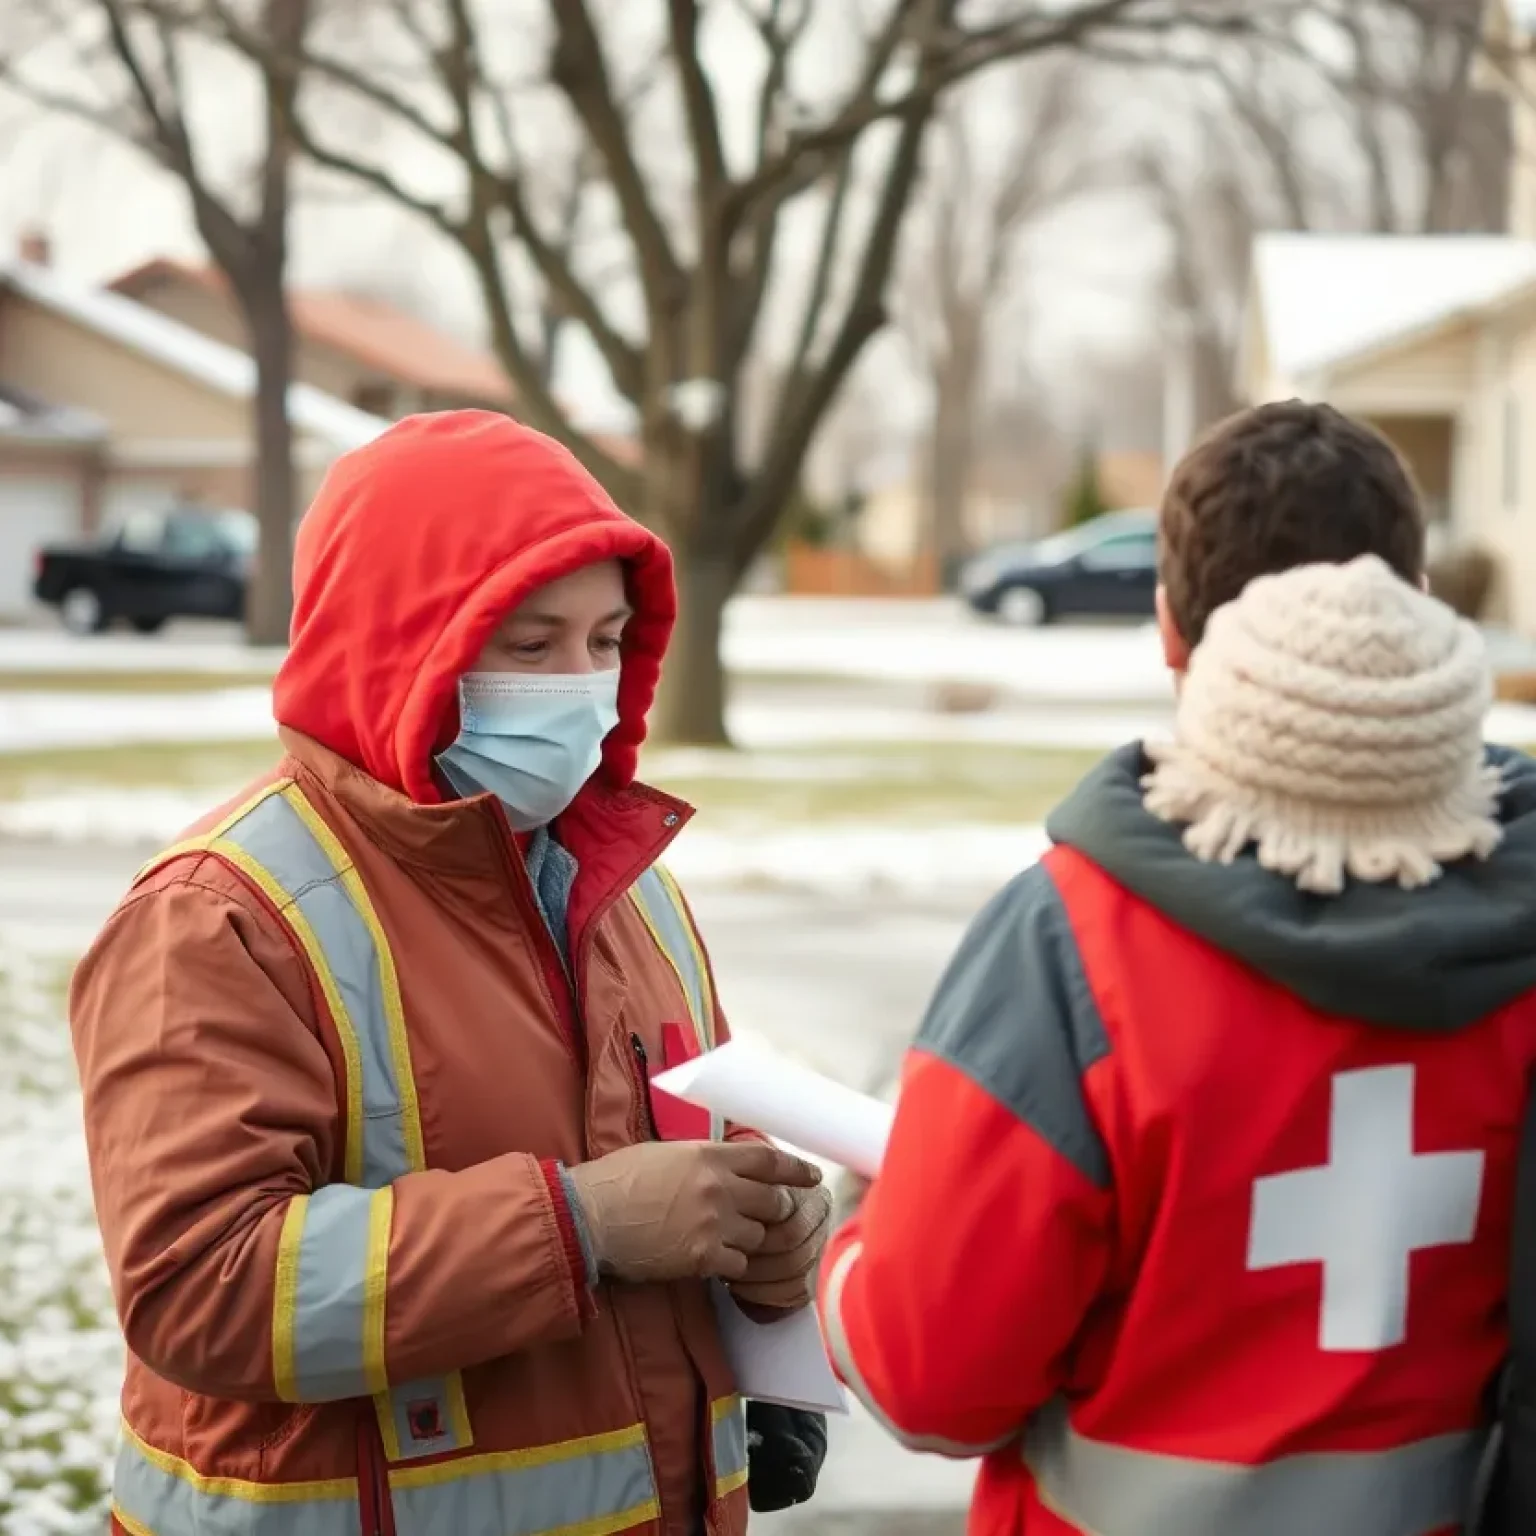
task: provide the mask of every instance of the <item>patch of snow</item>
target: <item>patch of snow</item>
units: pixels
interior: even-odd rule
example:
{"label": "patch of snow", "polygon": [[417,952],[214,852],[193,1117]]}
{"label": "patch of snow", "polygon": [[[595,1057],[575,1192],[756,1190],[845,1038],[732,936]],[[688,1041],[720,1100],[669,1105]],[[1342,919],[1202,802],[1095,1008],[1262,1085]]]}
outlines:
{"label": "patch of snow", "polygon": [[116,1435],[123,1349],[115,1321],[91,1200],[77,1085],[67,1029],[62,1018],[62,970],[57,963],[30,955],[8,930],[0,932],[0,1057],[9,1065],[0,1083],[0,1417],[0,1530],[62,1536],[105,1529],[105,1493]]}
{"label": "patch of snow", "polygon": [[864,896],[885,893],[920,896],[995,889],[1040,857],[1047,843],[1040,827],[979,824],[900,826],[822,822],[802,827],[715,831],[697,822],[684,831],[667,854],[667,864],[685,884],[742,885],[757,884],[816,891],[837,896]]}
{"label": "patch of snow", "polygon": [[1083,703],[1167,703],[1173,695],[1155,626],[1067,626],[1025,631],[969,617],[961,605],[950,601],[891,603],[769,597],[740,597],[729,608],[721,645],[725,665],[734,672],[850,677],[912,684],[981,683],[1028,700]]}
{"label": "patch of snow", "polygon": [[1411,334],[1440,320],[1473,312],[1536,277],[1536,243],[1502,236],[1419,236],[1261,234],[1255,248],[1255,273],[1273,373],[1287,379]]}
{"label": "patch of snow", "polygon": [[[241,400],[250,399],[255,393],[256,367],[249,353],[220,342],[153,309],[117,293],[72,281],[52,268],[14,259],[0,266],[0,285],[9,286],[29,301],[81,327],[139,353],[219,393]],[[291,384],[288,393],[289,415],[296,426],[342,452],[359,447],[379,436],[390,424],[308,384]]]}
{"label": "patch of snow", "polygon": [[43,794],[0,803],[0,835],[77,844],[142,846],[149,850],[168,845],[209,810],[234,796],[241,786],[234,785],[227,791],[195,792],[167,789],[118,788]]}
{"label": "patch of snow", "polygon": [[218,626],[219,638],[211,638],[199,628],[183,636],[151,637],[115,633],[81,639],[56,629],[0,629],[0,672],[35,674],[39,673],[170,674],[225,673],[271,679],[283,659],[283,648],[246,646],[226,626]]}
{"label": "patch of snow", "polygon": [[270,688],[255,687],[203,693],[164,694],[39,692],[0,694],[0,752],[169,742],[254,741],[274,736]]}

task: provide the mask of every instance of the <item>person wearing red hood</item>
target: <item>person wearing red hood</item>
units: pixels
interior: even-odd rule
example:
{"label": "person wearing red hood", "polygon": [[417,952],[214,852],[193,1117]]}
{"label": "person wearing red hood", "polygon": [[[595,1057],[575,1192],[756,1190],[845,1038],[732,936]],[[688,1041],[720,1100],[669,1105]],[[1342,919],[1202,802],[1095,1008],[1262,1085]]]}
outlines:
{"label": "person wearing red hood", "polygon": [[128,1536],[578,1536],[735,1536],[746,1528],[747,1428],[717,1327],[716,1279],[743,1302],[784,1312],[807,1304],[830,1206],[813,1167],[650,1091],[649,1074],[725,1038],[708,966],[677,887],[657,862],[690,808],[635,781],[637,757],[675,612],[670,557],[662,542],[623,515],[563,448],[501,416],[466,411],[409,419],[335,465],[297,535],[293,640],[273,693],[285,756],[275,771],[147,866],[78,970],[70,998],[94,1191],[128,1356],[112,1524]]}

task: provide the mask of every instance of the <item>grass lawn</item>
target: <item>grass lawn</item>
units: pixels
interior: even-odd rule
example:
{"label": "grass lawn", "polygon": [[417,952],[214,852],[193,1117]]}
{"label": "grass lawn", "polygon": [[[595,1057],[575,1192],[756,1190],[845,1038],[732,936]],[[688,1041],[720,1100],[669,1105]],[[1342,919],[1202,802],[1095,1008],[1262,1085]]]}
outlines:
{"label": "grass lawn", "polygon": [[[910,742],[834,746],[751,753],[654,751],[643,770],[649,781],[696,804],[708,825],[793,825],[818,822],[909,824],[916,822],[1036,823],[1097,760],[1098,753],[985,744]],[[63,748],[0,754],[0,802],[77,793],[166,792],[205,797],[210,807],[271,766],[277,755],[275,741],[227,743],[159,743],[111,747]]]}

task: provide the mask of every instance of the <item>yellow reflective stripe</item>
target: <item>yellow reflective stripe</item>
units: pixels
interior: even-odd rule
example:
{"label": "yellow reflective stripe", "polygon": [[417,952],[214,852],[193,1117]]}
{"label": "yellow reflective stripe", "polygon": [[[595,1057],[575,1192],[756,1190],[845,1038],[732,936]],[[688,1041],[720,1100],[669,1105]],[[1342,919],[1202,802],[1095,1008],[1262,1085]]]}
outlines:
{"label": "yellow reflective stripe", "polygon": [[299,1253],[309,1196],[301,1195],[292,1198],[285,1214],[280,1236],[275,1268],[273,1315],[273,1350],[275,1391],[281,1400],[291,1403],[298,1402],[296,1351],[297,1301],[299,1266]]}
{"label": "yellow reflective stripe", "polygon": [[207,831],[176,843],[158,853],[141,867],[134,876],[132,884],[137,884],[157,869],[179,857],[196,852],[208,852],[214,843],[254,810],[274,795],[282,793],[295,782],[290,778],[283,778],[265,786]]}
{"label": "yellow reflective stripe", "polygon": [[473,1443],[473,1437],[461,1373],[455,1372],[447,1378],[449,1421],[458,1445],[465,1448]]}
{"label": "yellow reflective stripe", "polygon": [[393,1209],[393,1188],[386,1186],[375,1193],[370,1207],[365,1279],[363,1350],[364,1369],[370,1393],[387,1392],[389,1383],[386,1368],[385,1312],[388,1259]]}
{"label": "yellow reflective stripe", "polygon": [[414,1079],[410,1048],[398,975],[390,947],[375,909],[351,857],[296,784],[290,781],[282,796],[304,823],[336,870],[358,914],[372,938],[380,975],[390,1050],[402,1112],[403,1134],[411,1171],[424,1171],[426,1162],[418,1095]]}
{"label": "yellow reflective stripe", "polygon": [[157,1536],[150,1529],[127,1514],[114,1500],[110,1508],[111,1517],[127,1532],[127,1536]]}
{"label": "yellow reflective stripe", "polygon": [[403,1489],[431,1487],[456,1481],[462,1478],[525,1469],[644,1445],[648,1439],[645,1425],[639,1424],[624,1429],[515,1451],[481,1453],[423,1467],[408,1466],[390,1470],[391,1486]]}
{"label": "yellow reflective stripe", "polygon": [[241,1479],[207,1476],[200,1473],[187,1461],[150,1445],[139,1436],[125,1420],[122,1424],[122,1433],[127,1444],[145,1461],[203,1494],[258,1504],[292,1504],[306,1502],[355,1499],[359,1491],[356,1477],[286,1483],[264,1483]]}
{"label": "yellow reflective stripe", "polygon": [[343,1170],[345,1182],[357,1185],[362,1183],[364,1116],[359,1039],[328,959],[306,916],[293,899],[261,864],[236,843],[223,836],[210,844],[208,849],[237,867],[274,905],[303,948],[318,981],[337,1032],[343,1056],[345,1075],[346,1120]]}
{"label": "yellow reflective stripe", "polygon": [[671,873],[665,866],[658,864],[655,868],[656,873],[669,895],[691,950],[704,1006],[705,1018],[695,1021],[704,1050],[712,1049],[715,1042],[715,1002],[709,965],[685,900]]}

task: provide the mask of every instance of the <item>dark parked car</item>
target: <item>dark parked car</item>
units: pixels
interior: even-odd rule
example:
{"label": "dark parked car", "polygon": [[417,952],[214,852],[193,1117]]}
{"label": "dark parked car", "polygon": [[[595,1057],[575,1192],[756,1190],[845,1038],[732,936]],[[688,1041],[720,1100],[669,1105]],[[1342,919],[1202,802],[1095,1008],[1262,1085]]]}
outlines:
{"label": "dark parked car", "polygon": [[1111,513],[1035,543],[997,546],[968,562],[959,576],[962,595],[974,611],[1020,626],[1042,625],[1066,616],[1151,616],[1155,611],[1156,569],[1156,512],[1142,509]]}
{"label": "dark parked car", "polygon": [[152,634],[173,618],[194,617],[232,620],[241,619],[256,541],[255,519],[243,512],[175,508],[164,513],[134,514],[98,542],[83,546],[48,546],[38,553],[34,593],[39,602],[59,608],[65,627],[77,634],[99,633],[121,619],[141,633]]}

